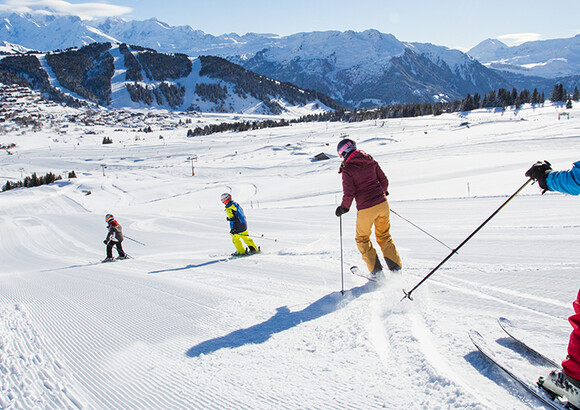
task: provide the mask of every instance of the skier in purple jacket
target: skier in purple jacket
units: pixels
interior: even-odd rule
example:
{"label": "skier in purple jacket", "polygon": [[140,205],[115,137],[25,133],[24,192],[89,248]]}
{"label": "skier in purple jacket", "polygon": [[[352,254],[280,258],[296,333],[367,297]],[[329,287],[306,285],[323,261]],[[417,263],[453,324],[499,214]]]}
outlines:
{"label": "skier in purple jacket", "polygon": [[[565,397],[576,408],[580,408],[580,290],[577,299],[573,304],[575,314],[569,317],[569,321],[573,328],[569,341],[567,352],[568,356],[562,363],[562,370],[552,370],[547,377],[540,377],[538,383],[554,394]],[[573,195],[580,195],[580,161],[574,163],[572,169],[565,171],[553,171],[548,161],[538,161],[526,172],[526,176],[535,180],[542,190],[542,194],[548,191],[556,191]]]}
{"label": "skier in purple jacket", "polygon": [[353,200],[355,200],[357,209],[356,234],[355,239],[359,250],[372,276],[377,276],[383,269],[376,251],[373,246],[370,237],[373,225],[375,229],[375,237],[390,271],[399,271],[403,265],[390,233],[390,209],[386,198],[389,183],[387,178],[378,163],[368,154],[361,150],[357,150],[355,142],[349,139],[344,139],[337,145],[337,152],[343,160],[339,171],[342,175],[343,195],[341,205],[337,207],[335,214],[339,217],[350,210]]}

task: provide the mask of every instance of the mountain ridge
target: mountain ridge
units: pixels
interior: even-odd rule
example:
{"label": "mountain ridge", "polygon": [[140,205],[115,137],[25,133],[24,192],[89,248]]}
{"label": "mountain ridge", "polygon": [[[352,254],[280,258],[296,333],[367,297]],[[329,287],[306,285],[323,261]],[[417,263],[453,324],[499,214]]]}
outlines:
{"label": "mountain ridge", "polygon": [[552,79],[580,75],[580,34],[570,38],[529,41],[515,46],[508,46],[496,39],[486,39],[467,52],[472,56],[488,67],[495,69],[525,76],[537,76]]}
{"label": "mountain ridge", "polygon": [[[533,62],[517,65],[515,61],[507,62],[489,61],[499,51],[513,49],[493,39],[470,50],[474,55],[434,44],[403,42],[394,36],[371,29],[362,32],[346,31],[318,31],[282,36],[274,34],[249,33],[242,35],[232,33],[214,36],[188,26],[171,26],[155,18],[139,21],[114,18],[90,22],[77,18],[45,17],[41,19],[31,15],[13,14],[1,17],[4,24],[0,26],[0,40],[39,50],[65,49],[74,46],[78,47],[95,42],[135,44],[164,53],[182,53],[192,57],[212,55],[226,59],[258,74],[325,94],[345,106],[360,108],[406,102],[426,102],[449,101],[464,98],[466,94],[484,93],[502,88],[509,89],[518,86],[548,92],[561,77],[569,86],[580,82],[580,54],[577,66],[552,57],[550,67],[570,65],[569,69],[557,71],[558,76],[546,77],[541,64]],[[478,54],[490,57],[479,61]],[[58,21],[60,30],[55,31]]]}

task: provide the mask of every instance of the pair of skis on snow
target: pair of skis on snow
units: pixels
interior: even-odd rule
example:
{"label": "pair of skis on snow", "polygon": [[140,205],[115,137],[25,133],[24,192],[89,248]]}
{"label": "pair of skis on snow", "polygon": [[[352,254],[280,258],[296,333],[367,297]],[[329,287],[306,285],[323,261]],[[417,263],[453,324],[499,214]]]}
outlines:
{"label": "pair of skis on snow", "polygon": [[[550,392],[537,385],[526,381],[526,378],[513,369],[496,354],[490,342],[489,344],[485,337],[475,330],[471,329],[469,332],[469,337],[476,348],[493,363],[503,371],[506,375],[524,388],[528,392],[545,405],[554,409],[564,409],[569,408],[564,398],[556,397]],[[532,347],[523,341],[523,337],[518,333],[518,329],[507,318],[499,318],[498,321],[501,327],[509,337],[526,350],[538,358],[548,366],[560,369],[561,365]]]}
{"label": "pair of skis on snow", "polygon": [[123,257],[111,258],[112,259],[106,258],[100,261],[100,263],[106,263],[115,262],[128,259],[134,259],[128,255],[125,256],[127,257]]}

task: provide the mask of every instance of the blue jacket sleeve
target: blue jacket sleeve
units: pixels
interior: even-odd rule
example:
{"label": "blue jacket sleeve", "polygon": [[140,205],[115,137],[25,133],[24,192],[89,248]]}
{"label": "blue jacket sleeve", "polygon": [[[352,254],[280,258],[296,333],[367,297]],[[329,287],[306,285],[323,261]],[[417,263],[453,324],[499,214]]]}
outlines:
{"label": "blue jacket sleeve", "polygon": [[580,195],[580,161],[574,163],[572,169],[565,171],[554,171],[548,174],[546,181],[549,190],[556,191],[573,195]]}

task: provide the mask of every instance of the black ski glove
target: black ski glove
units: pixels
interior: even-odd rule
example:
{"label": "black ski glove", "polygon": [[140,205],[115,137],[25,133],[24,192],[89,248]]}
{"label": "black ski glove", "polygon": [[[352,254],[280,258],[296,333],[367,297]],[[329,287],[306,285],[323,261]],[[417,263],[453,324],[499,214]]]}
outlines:
{"label": "black ski glove", "polygon": [[548,174],[552,171],[551,164],[547,161],[539,161],[532,165],[532,166],[527,172],[526,170],[525,176],[534,180],[538,182],[538,184],[542,190],[542,194],[549,190],[546,181]]}
{"label": "black ski glove", "polygon": [[339,217],[344,214],[350,211],[349,210],[349,209],[342,207],[342,205],[341,205],[337,207],[335,213],[336,216]]}
{"label": "black ski glove", "polygon": [[103,243],[107,245],[109,241],[108,240],[104,240]]}

